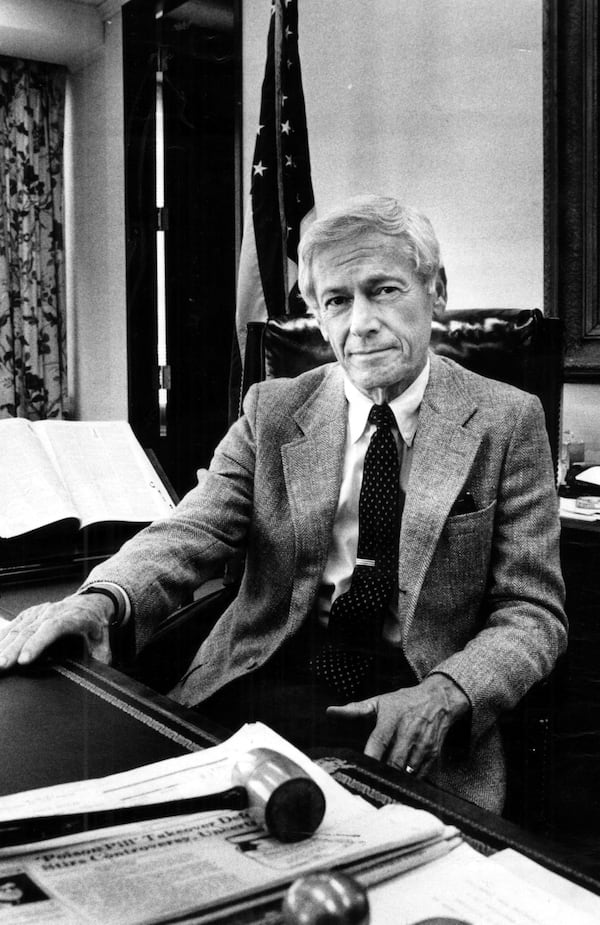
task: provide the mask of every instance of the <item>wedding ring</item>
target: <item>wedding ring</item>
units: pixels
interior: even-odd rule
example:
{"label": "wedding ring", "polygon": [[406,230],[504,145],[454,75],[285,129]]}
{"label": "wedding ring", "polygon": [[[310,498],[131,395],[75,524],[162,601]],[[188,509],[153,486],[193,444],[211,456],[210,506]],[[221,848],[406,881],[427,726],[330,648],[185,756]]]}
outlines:
{"label": "wedding ring", "polygon": [[407,774],[411,774],[415,773],[415,769],[411,766],[407,764],[405,767],[405,771]]}

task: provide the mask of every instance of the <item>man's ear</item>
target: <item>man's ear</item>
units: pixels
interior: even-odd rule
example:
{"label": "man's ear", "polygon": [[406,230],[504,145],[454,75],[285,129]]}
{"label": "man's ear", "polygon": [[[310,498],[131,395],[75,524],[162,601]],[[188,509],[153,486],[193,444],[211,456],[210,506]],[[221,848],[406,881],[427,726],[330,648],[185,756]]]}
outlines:
{"label": "man's ear", "polygon": [[435,315],[443,314],[446,308],[447,302],[445,295],[439,293],[435,295],[433,302],[433,310]]}
{"label": "man's ear", "polygon": [[439,268],[435,282],[433,309],[435,314],[443,314],[446,308],[447,304],[448,287],[447,286],[447,277],[445,268],[442,264]]}

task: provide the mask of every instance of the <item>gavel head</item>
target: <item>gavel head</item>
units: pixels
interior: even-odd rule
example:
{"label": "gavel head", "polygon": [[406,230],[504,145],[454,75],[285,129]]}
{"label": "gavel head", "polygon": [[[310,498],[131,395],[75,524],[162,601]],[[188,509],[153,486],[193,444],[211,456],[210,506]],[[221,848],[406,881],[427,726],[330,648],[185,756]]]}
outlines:
{"label": "gavel head", "polygon": [[343,872],[328,870],[310,873],[301,877],[290,886],[284,898],[282,906],[282,917],[285,925],[360,925],[367,925],[370,921],[370,909],[368,896],[364,887],[354,878]]}
{"label": "gavel head", "polygon": [[232,773],[232,784],[245,787],[248,797],[248,808],[254,820],[266,828],[269,833],[282,842],[295,842],[310,837],[320,825],[325,812],[325,798],[321,789],[305,770],[288,757],[268,748],[257,748],[246,753],[237,760]]}

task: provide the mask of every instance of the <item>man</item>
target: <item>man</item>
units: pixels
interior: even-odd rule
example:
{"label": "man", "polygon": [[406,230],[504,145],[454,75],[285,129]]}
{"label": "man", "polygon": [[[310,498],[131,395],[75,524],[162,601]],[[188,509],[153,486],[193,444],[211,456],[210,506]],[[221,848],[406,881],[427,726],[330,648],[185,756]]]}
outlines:
{"label": "man", "polygon": [[[23,897],[23,892],[14,880],[8,880],[0,882],[0,903],[1,904],[13,906],[21,904]],[[3,906],[0,905],[0,910]]]}
{"label": "man", "polygon": [[245,548],[246,562],[240,590],[172,692],[173,698],[226,719],[262,718],[305,746],[349,729],[368,754],[427,778],[493,810],[502,809],[506,773],[495,719],[516,704],[532,684],[548,674],[567,643],[558,554],[558,514],[553,472],[541,405],[535,397],[465,371],[451,361],[430,354],[428,347],[440,267],[439,245],[428,219],[388,198],[363,197],[313,224],[300,244],[300,287],[338,361],[291,380],[273,380],[254,387],[246,397],[244,414],[218,446],[212,463],[168,520],[156,522],[90,575],[87,587],[61,604],[33,607],[15,620],[0,644],[0,667],[29,663],[60,635],[73,631],[86,636],[92,655],[109,659],[108,626],[117,613],[130,609],[140,645],[154,626],[234,552]]}

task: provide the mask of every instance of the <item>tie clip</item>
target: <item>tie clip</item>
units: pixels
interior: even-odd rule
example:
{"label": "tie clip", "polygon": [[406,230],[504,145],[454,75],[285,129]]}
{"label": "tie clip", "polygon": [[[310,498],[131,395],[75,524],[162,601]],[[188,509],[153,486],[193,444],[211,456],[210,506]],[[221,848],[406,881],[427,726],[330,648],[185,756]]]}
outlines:
{"label": "tie clip", "polygon": [[359,558],[357,557],[356,561],[356,565],[359,566],[375,567],[376,563],[374,559]]}

